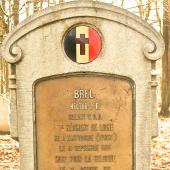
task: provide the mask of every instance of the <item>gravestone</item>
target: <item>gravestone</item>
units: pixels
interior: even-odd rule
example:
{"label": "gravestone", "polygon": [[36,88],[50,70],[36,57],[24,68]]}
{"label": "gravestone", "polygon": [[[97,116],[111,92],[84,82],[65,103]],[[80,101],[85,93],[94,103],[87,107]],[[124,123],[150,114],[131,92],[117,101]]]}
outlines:
{"label": "gravestone", "polygon": [[99,2],[87,1],[80,1],[62,4],[47,9],[32,16],[20,24],[11,32],[3,43],[3,55],[7,62],[11,63],[10,77],[11,103],[11,134],[13,138],[19,139],[21,160],[21,170],[124,170],[150,170],[150,150],[151,138],[157,135],[156,87],[157,85],[155,70],[155,63],[162,55],[164,51],[164,43],[162,38],[153,28],[136,16],[123,9]]}

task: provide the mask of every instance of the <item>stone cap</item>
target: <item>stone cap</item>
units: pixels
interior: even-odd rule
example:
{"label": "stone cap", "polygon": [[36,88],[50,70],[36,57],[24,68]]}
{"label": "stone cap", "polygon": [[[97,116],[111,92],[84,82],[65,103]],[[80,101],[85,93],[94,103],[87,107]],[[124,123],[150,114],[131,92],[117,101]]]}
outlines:
{"label": "stone cap", "polygon": [[[17,46],[16,42],[22,38],[22,37],[38,28],[46,25],[52,23],[65,19],[69,19],[79,17],[89,17],[104,18],[111,21],[116,22],[130,28],[146,37],[148,39],[153,43],[145,44],[143,48],[143,53],[147,59],[155,61],[159,59],[163,55],[164,51],[164,42],[162,36],[152,27],[145,21],[140,19],[139,17],[124,9],[108,4],[101,2],[92,1],[84,0],[79,1],[75,1],[64,3],[48,8],[37,13],[29,17],[21,23],[17,25],[15,29],[8,34],[3,43],[1,48],[2,52],[2,56],[4,57],[6,61],[10,63],[14,63],[18,62],[22,59],[23,55],[21,48]],[[69,13],[69,11],[74,9],[77,13]],[[83,9],[87,9],[91,12],[86,13]],[[101,12],[101,11],[105,11],[105,16]]]}

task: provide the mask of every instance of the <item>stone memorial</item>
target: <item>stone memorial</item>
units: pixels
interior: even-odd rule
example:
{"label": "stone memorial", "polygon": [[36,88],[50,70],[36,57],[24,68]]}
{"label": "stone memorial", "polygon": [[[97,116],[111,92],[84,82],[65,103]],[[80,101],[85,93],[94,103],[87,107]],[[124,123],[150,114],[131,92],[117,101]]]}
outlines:
{"label": "stone memorial", "polygon": [[19,140],[20,146],[21,163],[20,170],[150,170],[150,146],[152,137],[157,136],[157,131],[156,90],[157,83],[156,78],[156,71],[155,62],[163,55],[164,49],[164,43],[162,37],[150,25],[143,21],[138,17],[123,9],[99,2],[89,1],[75,1],[51,7],[38,13],[27,19],[16,27],[8,36],[3,43],[2,49],[4,58],[11,64],[9,78],[10,82],[11,100],[10,128],[12,137]]}

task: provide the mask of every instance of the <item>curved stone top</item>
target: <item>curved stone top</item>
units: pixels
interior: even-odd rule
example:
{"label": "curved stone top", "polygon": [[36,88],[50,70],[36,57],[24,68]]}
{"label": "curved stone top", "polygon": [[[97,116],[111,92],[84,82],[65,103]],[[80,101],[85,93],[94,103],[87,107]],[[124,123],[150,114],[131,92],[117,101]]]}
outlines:
{"label": "curved stone top", "polygon": [[[92,1],[82,0],[80,1],[74,1],[57,5],[46,9],[39,12],[31,16],[21,23],[12,31],[8,35],[4,41],[2,45],[2,54],[6,61],[10,63],[15,63],[21,60],[22,56],[22,50],[16,46],[15,42],[16,42],[27,34],[33,31],[38,28],[51,23],[66,19],[74,18],[79,17],[94,17],[109,20],[123,25],[141,34],[152,42],[144,45],[143,50],[144,55],[150,60],[157,60],[163,55],[164,51],[164,42],[162,36],[155,30],[146,22],[142,20],[137,16],[121,8],[108,4],[100,2]],[[82,9],[88,9],[88,13]],[[77,11],[74,13],[70,11]]]}

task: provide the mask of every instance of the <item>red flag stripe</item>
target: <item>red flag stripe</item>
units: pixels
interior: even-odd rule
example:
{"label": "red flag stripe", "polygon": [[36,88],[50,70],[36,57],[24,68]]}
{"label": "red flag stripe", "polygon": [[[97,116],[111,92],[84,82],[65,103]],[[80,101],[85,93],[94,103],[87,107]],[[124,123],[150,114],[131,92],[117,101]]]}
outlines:
{"label": "red flag stripe", "polygon": [[89,60],[92,61],[95,59],[96,59],[100,52],[101,48],[101,39],[99,35],[93,28],[89,28]]}

